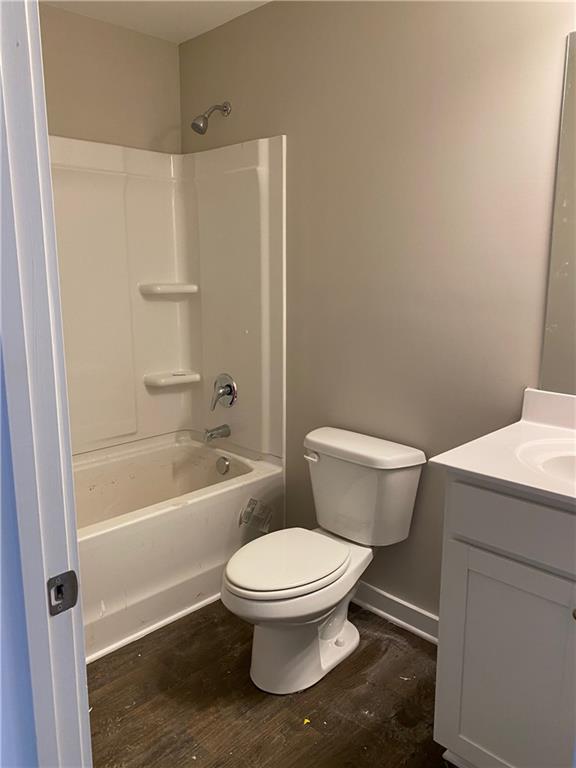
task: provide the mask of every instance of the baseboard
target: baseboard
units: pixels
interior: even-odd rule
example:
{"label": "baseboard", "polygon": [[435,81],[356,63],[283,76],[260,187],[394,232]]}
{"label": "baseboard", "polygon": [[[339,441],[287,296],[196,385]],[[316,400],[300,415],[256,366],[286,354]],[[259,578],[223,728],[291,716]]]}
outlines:
{"label": "baseboard", "polygon": [[457,768],[473,768],[472,764],[455,754],[448,750],[443,753],[443,759],[448,763],[453,766]]}
{"label": "baseboard", "polygon": [[432,643],[437,644],[438,632],[438,616],[369,584],[360,580],[353,602]]}
{"label": "baseboard", "polygon": [[[438,624],[439,617],[365,582],[360,581],[353,602],[358,605],[432,643],[437,644]],[[94,661],[122,647],[219,599],[220,593],[216,593],[191,606],[127,636],[87,656],[87,663]]]}

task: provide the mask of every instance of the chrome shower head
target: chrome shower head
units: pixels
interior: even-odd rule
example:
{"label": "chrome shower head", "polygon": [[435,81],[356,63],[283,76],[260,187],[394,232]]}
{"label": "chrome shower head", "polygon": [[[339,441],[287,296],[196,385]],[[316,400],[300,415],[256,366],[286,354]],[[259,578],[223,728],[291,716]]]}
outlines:
{"label": "chrome shower head", "polygon": [[194,131],[202,136],[206,133],[208,125],[208,117],[204,114],[198,116],[192,121],[191,126]]}
{"label": "chrome shower head", "polygon": [[198,134],[203,135],[207,132],[209,119],[211,115],[214,111],[219,111],[226,117],[231,113],[231,104],[227,101],[222,102],[224,103],[211,106],[208,110],[194,118],[191,124],[191,128]]}

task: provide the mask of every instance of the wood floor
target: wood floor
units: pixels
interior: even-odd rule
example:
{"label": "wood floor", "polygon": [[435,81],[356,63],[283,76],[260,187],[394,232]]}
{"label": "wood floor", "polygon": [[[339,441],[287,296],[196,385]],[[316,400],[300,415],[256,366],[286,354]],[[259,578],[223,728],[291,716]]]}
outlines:
{"label": "wood floor", "polygon": [[361,643],[356,652],[309,690],[284,697],[268,695],[255,688],[249,678],[251,627],[228,613],[220,603],[215,603],[91,664],[88,669],[94,761],[95,768],[178,768],[182,766],[204,768],[444,768],[440,747],[432,741],[435,647],[360,608],[351,607],[351,619],[360,629]]}

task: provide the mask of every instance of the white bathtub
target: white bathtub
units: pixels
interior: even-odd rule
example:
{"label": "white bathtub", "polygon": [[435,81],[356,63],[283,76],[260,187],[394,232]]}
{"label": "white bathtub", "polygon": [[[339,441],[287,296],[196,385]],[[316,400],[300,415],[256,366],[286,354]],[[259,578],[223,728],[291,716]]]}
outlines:
{"label": "white bathtub", "polygon": [[[81,455],[74,458],[74,471],[80,559],[80,575],[88,662],[93,660],[218,598],[223,567],[231,555],[244,543],[259,534],[256,528],[240,524],[240,513],[251,497],[263,501],[273,512],[271,529],[281,527],[283,514],[283,471],[281,466],[264,461],[253,461],[193,441],[187,432],[180,433]],[[216,463],[220,456],[226,456],[231,463],[225,476],[218,473]]]}

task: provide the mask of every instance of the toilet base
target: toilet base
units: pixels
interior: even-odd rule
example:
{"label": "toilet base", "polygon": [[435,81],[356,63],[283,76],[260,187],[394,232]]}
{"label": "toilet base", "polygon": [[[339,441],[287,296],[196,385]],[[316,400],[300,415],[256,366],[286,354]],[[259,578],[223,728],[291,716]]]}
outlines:
{"label": "toilet base", "polygon": [[359,631],[347,618],[348,606],[352,595],[348,595],[329,616],[317,621],[304,624],[262,624],[254,626],[254,632],[250,676],[255,685],[265,692],[277,694],[289,694],[303,690],[315,684],[356,649],[359,643]]}

